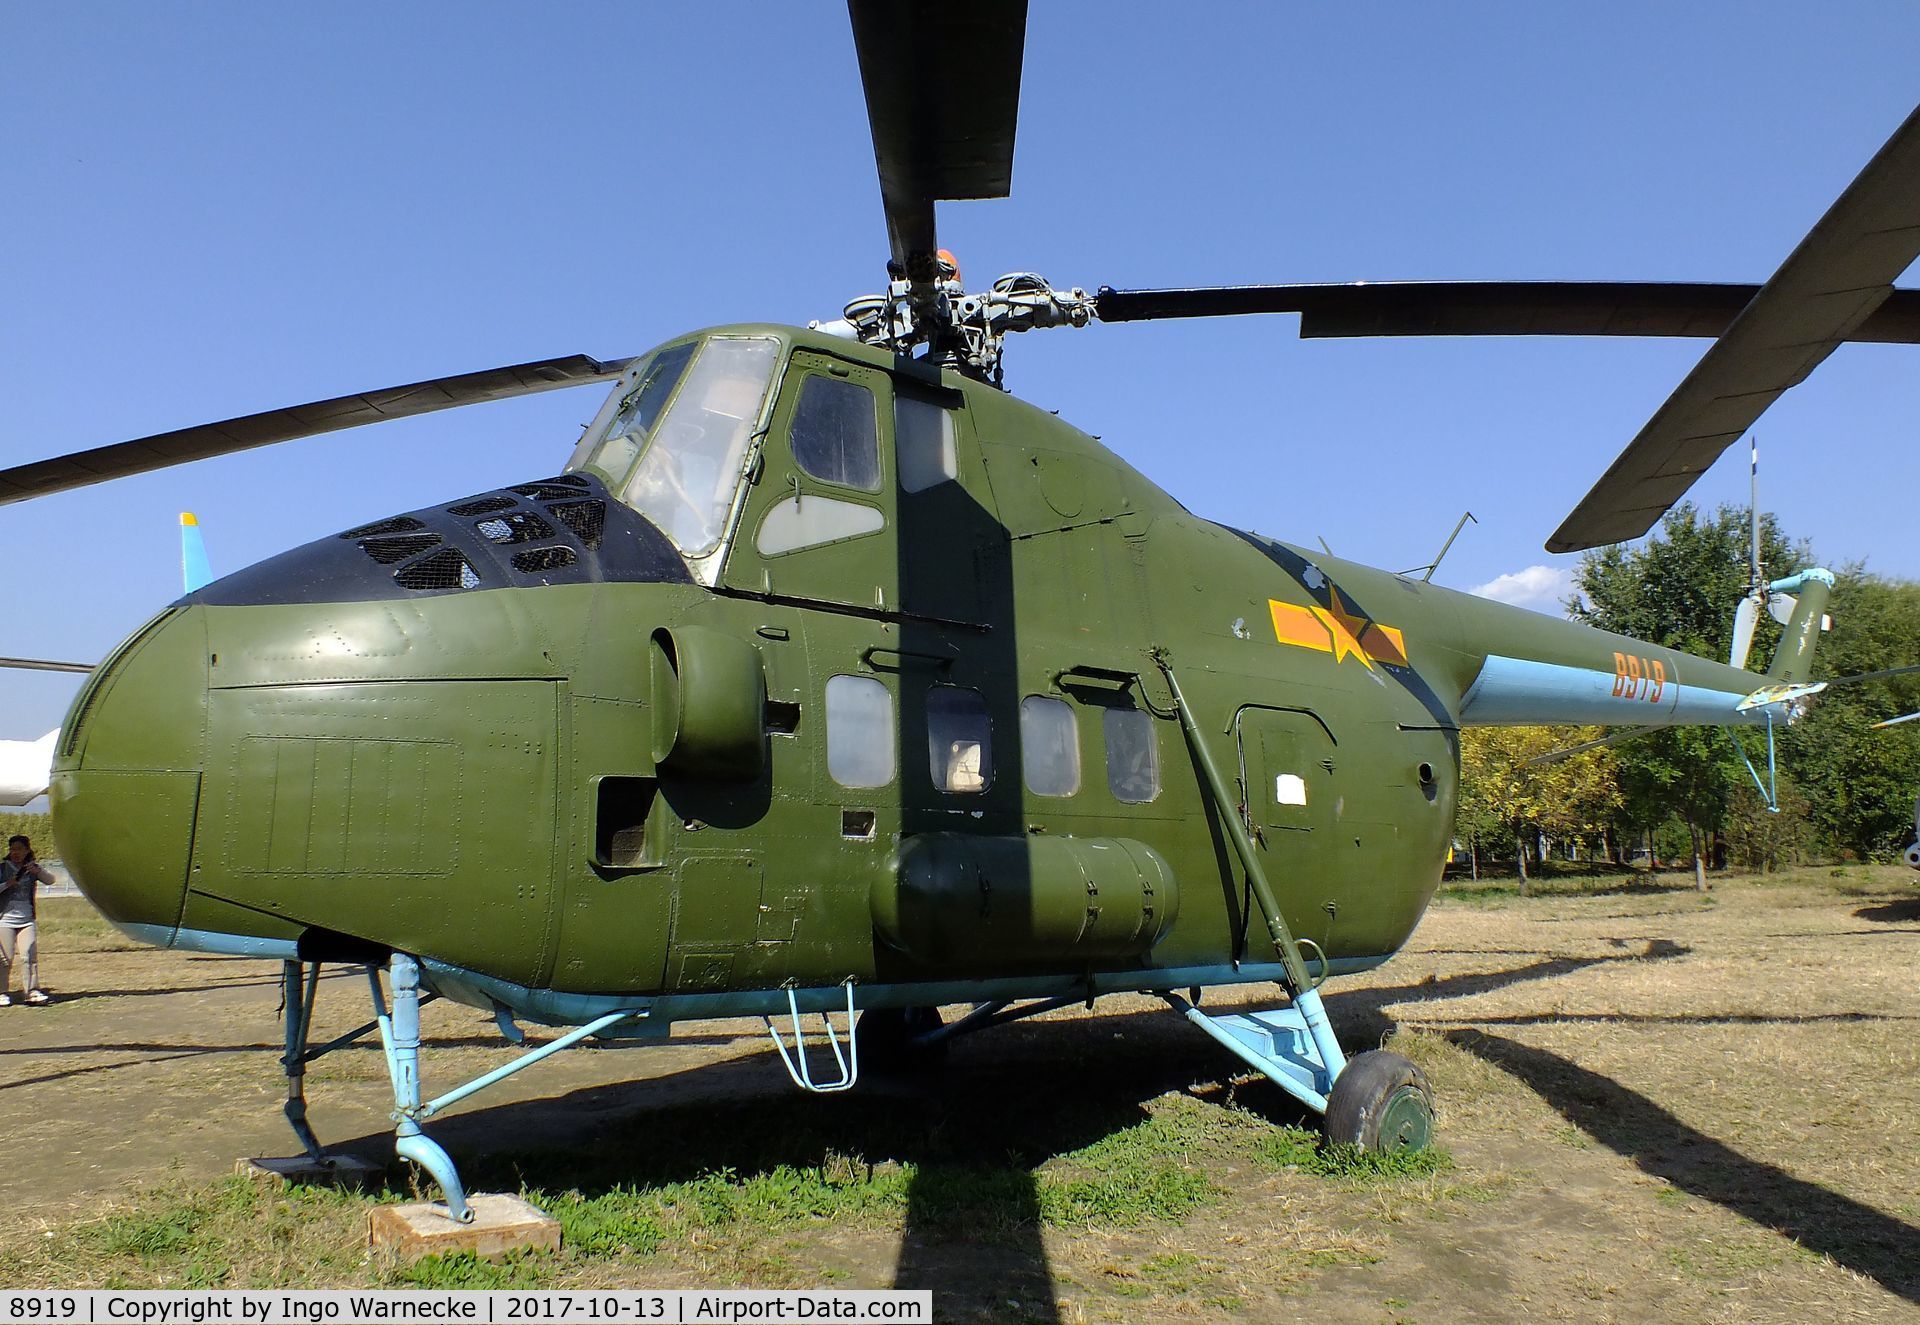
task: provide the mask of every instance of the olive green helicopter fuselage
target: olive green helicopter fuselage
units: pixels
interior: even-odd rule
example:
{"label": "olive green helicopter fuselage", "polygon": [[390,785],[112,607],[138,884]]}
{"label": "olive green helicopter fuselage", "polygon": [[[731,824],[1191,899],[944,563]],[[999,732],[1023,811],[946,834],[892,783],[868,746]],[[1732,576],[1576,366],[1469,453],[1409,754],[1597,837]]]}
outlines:
{"label": "olive green helicopter fuselage", "polygon": [[[555,1023],[646,1000],[690,1014],[769,1011],[785,990],[860,989],[863,1006],[1177,988],[1273,976],[1225,816],[1248,830],[1288,925],[1336,974],[1381,963],[1408,939],[1438,883],[1453,831],[1462,725],[1579,722],[1631,725],[1765,720],[1735,704],[1769,681],[1804,681],[1828,580],[1812,571],[1773,671],[1766,677],[1275,542],[1195,517],[1092,438],[990,385],[820,332],[746,325],[675,340],[629,367],[562,475],[374,523],[285,553],[188,594],[119,647],[76,698],[56,754],[53,802],[59,846],[81,887],[114,922],[158,945],[313,960],[413,953],[442,993]],[[1198,754],[1223,769],[1228,796],[1211,791]]]}

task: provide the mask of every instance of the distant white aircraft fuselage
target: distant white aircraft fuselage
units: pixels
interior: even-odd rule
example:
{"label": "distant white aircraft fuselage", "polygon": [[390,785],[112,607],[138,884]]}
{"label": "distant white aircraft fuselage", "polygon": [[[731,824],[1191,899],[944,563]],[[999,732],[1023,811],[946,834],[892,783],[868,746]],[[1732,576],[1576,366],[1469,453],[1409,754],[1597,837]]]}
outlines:
{"label": "distant white aircraft fuselage", "polygon": [[57,728],[35,741],[0,740],[0,805],[22,806],[46,793],[50,786],[50,769],[59,732]]}

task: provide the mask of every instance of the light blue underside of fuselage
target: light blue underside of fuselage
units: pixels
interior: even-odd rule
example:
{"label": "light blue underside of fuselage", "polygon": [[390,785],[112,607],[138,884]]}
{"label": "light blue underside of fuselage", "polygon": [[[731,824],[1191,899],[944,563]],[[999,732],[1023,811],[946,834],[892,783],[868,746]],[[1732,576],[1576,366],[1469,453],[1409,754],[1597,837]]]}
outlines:
{"label": "light blue underside of fuselage", "polygon": [[[1742,694],[1688,686],[1670,678],[1660,687],[1658,701],[1614,693],[1620,679],[1611,672],[1490,654],[1462,702],[1461,723],[1480,726],[1580,724],[1632,727],[1643,726],[1765,724],[1768,712],[1765,706],[1739,712]],[[1649,693],[1654,689],[1644,678],[1629,688]]]}
{"label": "light blue underside of fuselage", "polygon": [[[846,1011],[849,1002],[846,986],[643,996],[574,993],[533,989],[424,958],[421,963],[424,984],[446,997],[490,1012],[503,1006],[518,1019],[550,1026],[582,1025],[617,1011],[644,1012],[644,1020],[625,1024],[609,1034],[628,1037],[665,1035],[674,1022],[790,1013],[796,1005],[801,1012]],[[854,986],[852,1003],[858,1009],[1082,997],[1279,981],[1284,971],[1278,962],[1082,973]],[[293,941],[250,937],[217,932],[133,924],[118,927],[132,939],[155,947],[268,960],[298,960]],[[1333,959],[1330,976],[1352,975],[1383,964],[1391,954]]]}

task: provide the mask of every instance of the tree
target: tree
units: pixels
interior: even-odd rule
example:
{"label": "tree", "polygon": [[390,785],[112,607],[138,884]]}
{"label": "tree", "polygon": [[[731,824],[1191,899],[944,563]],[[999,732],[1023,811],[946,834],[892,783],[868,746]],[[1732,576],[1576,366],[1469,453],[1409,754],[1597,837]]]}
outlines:
{"label": "tree", "polygon": [[[1807,714],[1780,735],[1782,758],[1808,802],[1808,813],[1819,841],[1831,851],[1869,858],[1892,858],[1912,833],[1915,795],[1920,792],[1920,722],[1874,731],[1875,721],[1920,710],[1920,675],[1833,688],[1810,701]],[[1823,644],[1818,676],[1849,675],[1920,663],[1920,584],[1887,580],[1854,566],[1840,574],[1830,611],[1835,624]]]}
{"label": "tree", "polygon": [[0,812],[0,839],[17,834],[29,836],[36,845],[36,854],[41,856],[50,855],[54,849],[51,815],[43,812],[31,813],[16,811]]}
{"label": "tree", "polygon": [[[1708,519],[1689,502],[1669,512],[1655,537],[1638,547],[1612,546],[1586,554],[1575,577],[1578,596],[1568,604],[1569,615],[1590,625],[1710,658],[1727,658],[1737,602],[1749,587],[1751,535],[1749,508],[1722,506]],[[1675,814],[1684,822],[1690,839],[1697,887],[1706,889],[1705,835],[1724,826],[1730,797],[1748,775],[1728,736],[1714,729],[1673,728],[1622,743],[1616,750],[1626,824],[1648,831]],[[1811,563],[1810,550],[1787,540],[1770,514],[1761,519],[1761,556],[1775,577]],[[1751,653],[1756,661],[1769,657],[1781,628],[1763,613]]]}
{"label": "tree", "polygon": [[[1708,519],[1692,503],[1682,503],[1667,514],[1658,532],[1638,548],[1615,544],[1584,554],[1575,577],[1576,595],[1567,605],[1570,617],[1594,626],[1714,659],[1727,658],[1736,603],[1748,588],[1751,538],[1749,508],[1722,506]],[[1788,541],[1771,514],[1762,514],[1762,557],[1770,577],[1777,578],[1813,563],[1809,547]],[[1780,633],[1780,626],[1762,614],[1751,655],[1756,660],[1768,659]]]}
{"label": "tree", "polygon": [[[1794,722],[1776,728],[1782,814],[1804,813],[1816,844],[1832,852],[1884,858],[1897,852],[1912,829],[1914,796],[1920,789],[1920,723],[1875,731],[1874,722],[1920,709],[1920,675],[1839,687],[1813,698]],[[1726,658],[1735,605],[1747,587],[1750,529],[1747,508],[1722,507],[1709,519],[1687,503],[1669,513],[1655,537],[1637,548],[1609,547],[1583,557],[1569,614],[1592,625],[1712,658]],[[1732,827],[1742,858],[1761,865],[1795,852],[1800,835],[1757,819],[1751,778],[1729,738],[1716,731],[1695,728],[1660,731],[1615,747],[1624,796],[1622,822],[1649,831],[1678,815],[1692,840],[1697,881],[1704,887],[1704,834]],[[1856,564],[1840,572],[1829,610],[1834,627],[1822,642],[1815,676],[1843,676],[1920,663],[1920,584],[1875,577]],[[1788,540],[1771,516],[1762,516],[1762,550],[1768,574],[1775,578],[1815,563],[1809,547]],[[1752,651],[1755,666],[1765,665],[1781,629],[1763,614]],[[1751,733],[1744,738],[1757,764],[1763,740]]]}
{"label": "tree", "polygon": [[1599,728],[1562,727],[1476,728],[1463,732],[1459,825],[1470,834],[1501,835],[1514,842],[1522,895],[1528,891],[1527,838],[1530,831],[1557,836],[1598,835],[1620,802],[1611,751],[1603,747],[1542,763],[1537,759],[1597,738]]}
{"label": "tree", "polygon": [[1809,802],[1783,773],[1777,788],[1778,811],[1770,808],[1751,779],[1735,789],[1729,801],[1726,816],[1726,834],[1732,860],[1748,872],[1772,872],[1802,859],[1812,839]]}

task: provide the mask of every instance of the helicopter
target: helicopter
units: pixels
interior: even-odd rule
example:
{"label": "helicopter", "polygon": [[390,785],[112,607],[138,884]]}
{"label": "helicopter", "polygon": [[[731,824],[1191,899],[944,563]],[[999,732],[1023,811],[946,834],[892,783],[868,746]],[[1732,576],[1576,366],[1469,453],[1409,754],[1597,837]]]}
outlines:
{"label": "helicopter", "polygon": [[[1026,6],[910,7],[855,0],[850,7],[892,252],[885,287],[815,327],[737,324],[679,336],[632,360],[554,359],[354,395],[111,446],[0,472],[0,501],[429,410],[599,382],[613,389],[561,472],[364,523],[208,583],[133,632],[88,678],[62,727],[52,769],[56,835],[75,880],[116,925],[158,946],[282,961],[289,1122],[319,1160],[303,1099],[308,1026],[323,964],[361,966],[394,1080],[397,1152],[432,1175],[454,1220],[471,1213],[456,1167],[423,1127],[439,1111],[588,1037],[655,1038],[698,1018],[760,1015],[796,1086],[828,1092],[856,1087],[862,1062],[899,1060],[1024,1015],[1117,992],[1151,992],[1323,1118],[1332,1138],[1381,1150],[1427,1144],[1434,1103],[1415,1066],[1378,1049],[1347,1058],[1325,1018],[1320,983],[1383,963],[1405,942],[1437,887],[1452,827],[1463,725],[1554,723],[1772,725],[1821,686],[1811,669],[1832,576],[1809,566],[1767,587],[1796,600],[1765,674],[1502,606],[1196,517],[1095,439],[1001,389],[1010,337],[1095,323],[1296,311],[1307,335],[1614,334],[1715,336],[1717,344],[1548,543],[1564,551],[1642,535],[1763,409],[1842,341],[1920,339],[1920,292],[1890,288],[1919,249],[1920,122],[1911,117],[1764,287],[1522,283],[1083,291],[1020,272],[971,293],[937,243],[934,202],[1008,192]],[[423,1099],[418,1007],[435,995],[490,1011],[511,1040],[522,1022],[569,1028],[498,1071]],[[1201,991],[1270,980],[1286,995],[1275,1008],[1212,1014]]]}

